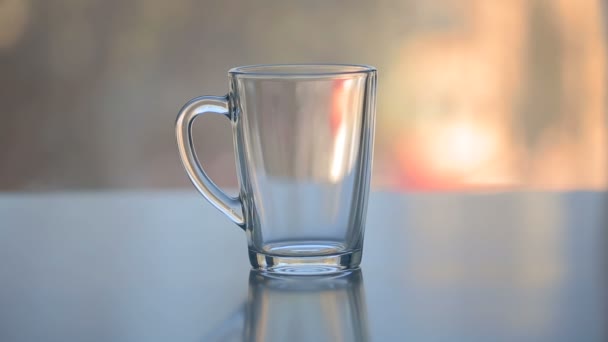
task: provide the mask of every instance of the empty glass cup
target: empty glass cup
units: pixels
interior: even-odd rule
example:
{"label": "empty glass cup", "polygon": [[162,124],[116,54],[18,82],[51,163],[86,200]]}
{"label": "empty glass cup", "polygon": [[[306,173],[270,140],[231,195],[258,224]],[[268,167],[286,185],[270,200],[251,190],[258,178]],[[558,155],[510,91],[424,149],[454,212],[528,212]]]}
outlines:
{"label": "empty glass cup", "polygon": [[[184,106],[177,117],[176,130],[179,153],[188,175],[194,185],[205,198],[247,233],[250,262],[254,268],[271,272],[305,274],[331,273],[358,267],[361,261],[366,210],[371,172],[375,118],[376,71],[373,67],[358,65],[264,65],[240,67],[229,70],[230,92],[224,97],[203,96],[193,99]],[[238,197],[228,196],[213,183],[205,173],[198,160],[193,147],[192,121],[201,114],[222,114],[232,122],[240,191]]]}

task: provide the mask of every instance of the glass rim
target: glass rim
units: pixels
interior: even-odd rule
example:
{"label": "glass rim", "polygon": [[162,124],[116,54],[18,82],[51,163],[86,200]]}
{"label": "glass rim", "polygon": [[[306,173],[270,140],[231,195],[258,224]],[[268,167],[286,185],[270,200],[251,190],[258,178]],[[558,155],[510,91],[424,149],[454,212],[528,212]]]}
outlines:
{"label": "glass rim", "polygon": [[375,72],[377,69],[373,66],[361,64],[320,63],[307,63],[301,64],[298,63],[294,64],[260,64],[235,67],[228,71],[229,74],[235,76],[253,76],[277,78],[288,77],[310,77],[337,76],[355,74],[367,74]]}

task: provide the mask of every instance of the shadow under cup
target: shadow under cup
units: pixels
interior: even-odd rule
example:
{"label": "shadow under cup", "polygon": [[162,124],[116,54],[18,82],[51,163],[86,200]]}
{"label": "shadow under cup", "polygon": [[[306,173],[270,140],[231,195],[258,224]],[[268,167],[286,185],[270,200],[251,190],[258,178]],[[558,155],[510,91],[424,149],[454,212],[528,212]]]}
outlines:
{"label": "shadow under cup", "polygon": [[[376,70],[372,67],[352,65],[263,65],[235,68],[230,71],[230,93],[225,97],[203,97],[195,99],[185,106],[178,116],[177,131],[180,153],[187,172],[197,189],[213,204],[247,233],[250,262],[254,268],[278,273],[315,274],[337,272],[358,267],[361,261],[365,219],[371,172],[375,114]],[[232,122],[240,189],[238,198],[229,197],[213,184],[203,171],[192,149],[191,124],[196,115],[208,112],[226,115]]]}

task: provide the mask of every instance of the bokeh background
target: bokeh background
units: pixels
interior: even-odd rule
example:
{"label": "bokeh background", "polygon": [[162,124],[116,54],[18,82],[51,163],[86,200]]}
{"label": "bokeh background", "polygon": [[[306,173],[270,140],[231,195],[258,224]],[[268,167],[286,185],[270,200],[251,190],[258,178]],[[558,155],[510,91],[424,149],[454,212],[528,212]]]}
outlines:
{"label": "bokeh background", "polygon": [[[531,189],[567,190],[578,189],[599,190],[608,188],[608,115],[606,110],[607,6],[600,0],[452,0],[430,1],[409,0],[347,1],[309,0],[206,1],[194,0],[0,0],[0,190],[38,190],[189,187],[177,155],[173,127],[176,111],[190,98],[205,94],[224,95],[227,90],[227,70],[233,66],[264,63],[326,62],[372,64],[380,70],[373,187],[399,191],[483,191]],[[230,126],[226,119],[212,117],[197,121],[195,135],[200,159],[218,184],[230,187],[237,186]]]}

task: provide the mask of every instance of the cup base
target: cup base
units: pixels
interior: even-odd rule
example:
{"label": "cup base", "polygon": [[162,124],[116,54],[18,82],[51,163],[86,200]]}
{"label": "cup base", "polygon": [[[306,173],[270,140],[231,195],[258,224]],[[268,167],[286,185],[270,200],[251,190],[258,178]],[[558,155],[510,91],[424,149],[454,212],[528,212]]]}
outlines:
{"label": "cup base", "polygon": [[288,275],[319,275],[340,273],[358,268],[361,261],[362,251],[360,250],[332,255],[306,256],[289,257],[266,254],[251,250],[249,250],[249,257],[253,269],[264,272]]}

